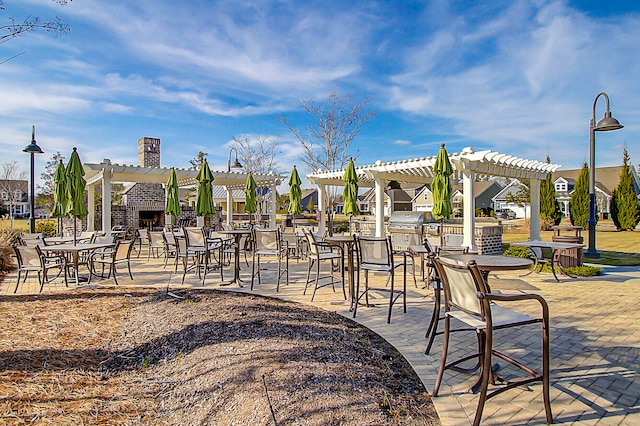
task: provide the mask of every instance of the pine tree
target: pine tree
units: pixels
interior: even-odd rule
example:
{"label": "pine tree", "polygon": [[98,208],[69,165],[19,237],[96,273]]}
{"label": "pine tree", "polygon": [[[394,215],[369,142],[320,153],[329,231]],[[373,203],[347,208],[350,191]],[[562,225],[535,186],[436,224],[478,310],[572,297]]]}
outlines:
{"label": "pine tree", "polygon": [[633,180],[629,166],[629,157],[626,148],[623,151],[623,165],[619,182],[613,193],[610,205],[610,210],[613,222],[618,230],[633,230],[640,220],[640,209],[634,188]]}
{"label": "pine tree", "polygon": [[[554,184],[552,180],[552,175],[550,172],[545,179],[541,182],[540,189],[540,208],[541,226],[557,225],[561,222],[562,214],[556,198],[556,194]],[[548,155],[545,162],[550,163],[550,158]]]}
{"label": "pine tree", "polygon": [[569,208],[570,212],[570,219],[573,226],[581,226],[586,229],[588,228],[589,210],[589,170],[585,161],[575,184],[573,193],[571,195]]}

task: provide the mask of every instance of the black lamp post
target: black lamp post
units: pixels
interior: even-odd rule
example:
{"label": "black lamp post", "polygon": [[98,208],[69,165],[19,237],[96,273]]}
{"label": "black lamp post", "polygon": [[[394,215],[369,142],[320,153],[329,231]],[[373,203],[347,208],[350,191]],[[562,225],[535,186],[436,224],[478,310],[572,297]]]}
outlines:
{"label": "black lamp post", "polygon": [[[241,168],[243,167],[241,163],[238,160],[238,153],[236,148],[232,147],[229,152],[228,165],[228,170],[227,170],[229,173],[231,168],[237,168],[235,169]],[[231,160],[231,155],[234,150],[235,152],[235,159],[232,165]]]}
{"label": "black lamp post", "polygon": [[35,221],[35,181],[34,177],[35,171],[35,165],[34,154],[42,154],[43,152],[36,142],[35,135],[35,124],[32,128],[32,139],[30,144],[26,146],[23,152],[31,153],[30,154],[30,216],[29,220],[30,224],[30,231],[32,234],[36,232]]}
{"label": "black lamp post", "polygon": [[[589,194],[590,209],[588,223],[588,248],[584,253],[584,257],[596,259],[601,257],[596,248],[596,243],[595,188],[595,131],[607,131],[620,129],[624,126],[611,116],[609,98],[605,92],[600,92],[593,101],[592,117],[590,123],[590,171]],[[596,114],[596,104],[600,96],[604,97],[606,101],[606,110],[603,119],[596,124],[595,122]]]}

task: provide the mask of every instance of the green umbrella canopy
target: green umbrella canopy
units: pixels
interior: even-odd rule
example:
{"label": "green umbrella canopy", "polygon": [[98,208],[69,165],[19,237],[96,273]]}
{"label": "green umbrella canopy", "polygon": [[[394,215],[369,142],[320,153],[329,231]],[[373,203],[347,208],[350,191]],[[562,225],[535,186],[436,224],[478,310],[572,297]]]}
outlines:
{"label": "green umbrella canopy", "polygon": [[177,216],[181,214],[181,208],[179,200],[179,196],[177,178],[176,173],[173,167],[171,169],[169,178],[166,187],[166,207],[165,212],[169,215]]}
{"label": "green umbrella canopy", "polygon": [[196,206],[196,216],[206,216],[214,214],[214,207],[212,189],[213,176],[206,160],[204,160],[202,164],[199,172],[196,178],[199,181],[198,186]]}
{"label": "green umbrella canopy", "polygon": [[443,143],[437,155],[437,157],[433,168],[434,176],[431,189],[434,200],[434,204],[432,212],[432,216],[437,220],[441,220],[450,216],[452,212],[452,206],[451,202],[452,188],[450,177],[453,172],[453,168],[449,160],[447,152]]}
{"label": "green umbrella canopy", "polygon": [[249,173],[246,183],[245,188],[245,212],[251,214],[256,212],[257,210],[255,196],[255,190],[257,187],[256,183],[251,173]]}
{"label": "green umbrella canopy", "polygon": [[358,180],[353,161],[351,157],[342,179],[345,183],[343,194],[344,207],[343,210],[344,214],[348,216],[353,216],[359,214],[358,199]]}
{"label": "green umbrella canopy", "polygon": [[68,217],[81,218],[87,215],[88,211],[84,203],[84,193],[86,182],[84,178],[85,173],[80,160],[76,147],[74,147],[69,161],[66,168],[66,174],[67,178],[66,183],[67,203],[65,213]]}
{"label": "green umbrella canopy", "polygon": [[289,180],[290,200],[289,207],[288,211],[290,215],[296,215],[302,213],[301,200],[301,180],[298,173],[295,164],[294,166]]}
{"label": "green umbrella canopy", "polygon": [[66,212],[66,170],[61,159],[56,168],[54,175],[54,189],[53,187],[54,204],[51,217],[58,218],[64,217]]}

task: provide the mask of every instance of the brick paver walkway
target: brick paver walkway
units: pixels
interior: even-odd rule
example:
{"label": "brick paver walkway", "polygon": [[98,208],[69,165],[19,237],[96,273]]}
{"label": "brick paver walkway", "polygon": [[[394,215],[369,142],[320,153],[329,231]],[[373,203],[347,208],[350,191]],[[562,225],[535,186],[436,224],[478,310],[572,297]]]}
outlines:
{"label": "brick paver walkway", "polygon": [[[562,278],[558,283],[548,274],[537,274],[521,277],[519,272],[490,274],[492,289],[504,292],[530,292],[542,295],[550,306],[552,326],[551,333],[551,391],[553,415],[556,423],[590,425],[640,425],[640,320],[637,315],[640,304],[640,268],[607,268],[604,277],[585,279]],[[420,376],[428,391],[432,391],[440,358],[441,338],[437,338],[429,356],[423,353],[426,345],[424,335],[432,310],[432,293],[429,289],[415,288],[409,279],[408,313],[403,314],[399,304],[394,310],[391,324],[386,324],[386,305],[359,308],[356,320],[384,337],[402,353]],[[513,389],[488,401],[484,409],[483,424],[492,425],[545,424],[541,385],[535,384],[526,389]],[[474,414],[478,397],[467,391],[474,377],[460,373],[447,373],[439,396],[433,399],[442,423],[446,425],[468,425]],[[181,273],[174,277],[157,259],[147,262],[145,253],[133,263],[134,281],[130,280],[125,273],[118,276],[123,286],[150,286],[180,288],[199,288],[201,283],[192,275],[188,275],[184,286],[180,284]],[[254,293],[310,304],[310,294],[302,296],[307,261],[291,263],[291,283],[276,294],[273,274],[266,273]],[[539,326],[532,326],[532,333],[503,333],[496,336],[498,347],[506,351],[510,347],[528,362],[538,363],[540,347]],[[347,304],[342,301],[341,292],[333,293],[329,287],[318,289],[314,305],[351,317]],[[475,338],[465,333],[454,333],[451,348],[454,353],[474,348]],[[11,273],[0,286],[2,297],[13,294],[16,276]],[[21,294],[38,292],[37,280],[31,278],[17,290]],[[45,286],[45,292],[65,291],[64,283],[59,279]],[[207,280],[207,287],[220,287],[219,275],[213,274]],[[538,306],[526,303],[517,305],[522,312],[528,312]],[[224,290],[249,291],[248,285],[241,289],[235,286]],[[249,280],[250,269],[244,267],[242,277]],[[113,280],[101,281],[98,285],[114,285]],[[225,272],[226,278],[232,277],[231,270]],[[510,370],[506,367],[503,373],[508,376]]]}

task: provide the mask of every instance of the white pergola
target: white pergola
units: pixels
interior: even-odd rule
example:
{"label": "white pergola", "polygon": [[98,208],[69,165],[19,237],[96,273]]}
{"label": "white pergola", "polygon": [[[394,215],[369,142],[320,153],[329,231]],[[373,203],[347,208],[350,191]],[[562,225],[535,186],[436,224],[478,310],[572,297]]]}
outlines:
{"label": "white pergola", "polygon": [[[99,164],[87,163],[83,164],[89,194],[88,205],[93,206],[95,202],[95,190],[94,186],[100,184],[102,189],[102,228],[106,233],[111,231],[111,182],[155,183],[166,184],[168,180],[171,168],[159,167],[148,167],[113,164],[107,161]],[[212,185],[225,187],[227,197],[227,223],[231,222],[233,205],[232,194],[233,189],[245,189],[248,173],[241,172],[211,171],[214,178]],[[252,174],[259,187],[268,187],[273,195],[276,191],[276,187],[287,177],[271,173],[269,174]],[[175,168],[179,186],[189,186],[197,184],[196,177],[199,171],[193,169]],[[270,227],[276,227],[276,196],[270,196]],[[94,230],[95,209],[89,208],[87,222],[88,230]],[[199,218],[199,223],[204,223],[203,218]]]}
{"label": "white pergola", "polygon": [[[540,181],[545,179],[548,173],[556,171],[560,165],[524,159],[487,150],[477,152],[470,148],[466,148],[461,152],[448,155],[454,169],[454,179],[462,176],[464,197],[463,206],[463,245],[473,251],[477,250],[475,243],[475,196],[473,192],[473,183],[477,176],[492,176],[523,179],[529,179],[531,183],[530,192],[531,213],[530,230],[530,240],[540,240],[539,204],[540,198]],[[434,176],[433,167],[437,156],[432,156],[385,163],[379,160],[375,164],[356,167],[359,187],[375,187],[375,200],[376,236],[384,236],[384,191],[389,181],[394,181],[421,184],[431,183]],[[325,194],[330,186],[344,186],[342,179],[345,170],[336,170],[332,171],[320,171],[306,175],[310,182],[318,186],[318,210],[324,215]],[[323,232],[324,223],[321,219],[319,232]]]}

